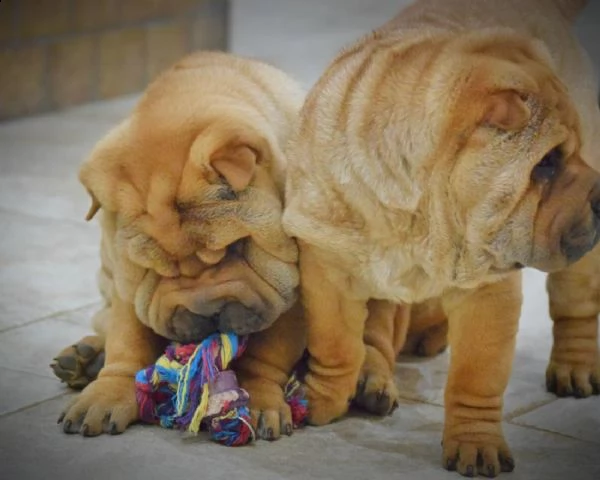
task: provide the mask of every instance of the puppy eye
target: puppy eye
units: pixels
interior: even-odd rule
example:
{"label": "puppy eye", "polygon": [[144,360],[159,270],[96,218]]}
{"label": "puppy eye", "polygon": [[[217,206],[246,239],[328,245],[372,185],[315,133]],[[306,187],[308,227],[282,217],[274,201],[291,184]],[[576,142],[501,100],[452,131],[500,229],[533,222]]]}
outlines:
{"label": "puppy eye", "polygon": [[563,155],[562,150],[558,147],[553,148],[555,149],[550,150],[534,168],[532,174],[532,179],[538,181],[552,179],[558,171],[563,159]]}

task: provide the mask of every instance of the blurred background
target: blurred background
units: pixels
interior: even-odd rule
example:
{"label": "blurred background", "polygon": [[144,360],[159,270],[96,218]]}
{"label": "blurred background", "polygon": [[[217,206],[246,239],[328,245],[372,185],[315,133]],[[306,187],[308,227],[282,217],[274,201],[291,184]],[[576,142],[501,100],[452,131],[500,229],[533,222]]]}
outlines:
{"label": "blurred background", "polygon": [[[390,0],[232,0],[0,0],[0,121],[117,97],[141,91],[156,74],[186,53],[198,49],[229,49],[235,52],[260,57],[273,63],[299,78],[308,88],[340,47],[394,15],[405,2]],[[577,33],[597,64],[600,57],[600,42],[599,35],[600,2],[593,0],[577,24]]]}

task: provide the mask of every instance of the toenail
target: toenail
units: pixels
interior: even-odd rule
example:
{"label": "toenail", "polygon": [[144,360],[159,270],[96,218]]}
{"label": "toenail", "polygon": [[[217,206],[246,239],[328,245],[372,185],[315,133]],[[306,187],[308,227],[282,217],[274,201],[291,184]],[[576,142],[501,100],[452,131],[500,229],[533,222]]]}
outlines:
{"label": "toenail", "polygon": [[59,416],[57,420],[57,424],[63,423],[62,422],[66,414],[66,412],[62,412]]}
{"label": "toenail", "polygon": [[577,387],[574,392],[574,396],[577,398],[582,398],[586,395],[585,394],[583,390],[584,389]]}
{"label": "toenail", "polygon": [[500,461],[502,466],[502,470],[506,472],[510,472],[514,470],[515,464],[514,459],[513,459],[509,457],[507,458],[500,458]]}
{"label": "toenail", "polygon": [[273,433],[273,429],[272,428],[268,428],[267,433],[268,439],[273,439],[274,435]]}
{"label": "toenail", "polygon": [[474,469],[472,465],[468,465],[466,471],[466,476],[471,477],[475,476],[474,475]]}
{"label": "toenail", "polygon": [[291,436],[293,432],[293,429],[291,424],[287,424],[285,428],[286,434],[289,436]]}
{"label": "toenail", "polygon": [[111,435],[115,435],[118,433],[117,429],[117,425],[115,422],[111,422],[109,427],[110,433]]}
{"label": "toenail", "polygon": [[487,468],[488,476],[491,477],[495,477],[496,475],[495,470],[495,466],[493,465],[488,465]]}
{"label": "toenail", "polygon": [[449,459],[447,460],[446,469],[450,471],[456,470],[455,469],[455,462],[453,459]]}
{"label": "toenail", "polygon": [[89,426],[87,424],[83,424],[81,428],[81,434],[84,436],[88,436],[89,430]]}
{"label": "toenail", "polygon": [[63,431],[67,433],[70,433],[70,429],[72,424],[71,420],[68,420],[64,422],[63,427]]}

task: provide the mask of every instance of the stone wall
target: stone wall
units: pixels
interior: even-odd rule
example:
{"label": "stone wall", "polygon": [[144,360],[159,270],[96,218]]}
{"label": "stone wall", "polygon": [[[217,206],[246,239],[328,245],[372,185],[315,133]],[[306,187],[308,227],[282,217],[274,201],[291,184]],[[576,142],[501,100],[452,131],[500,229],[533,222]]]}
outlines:
{"label": "stone wall", "polygon": [[227,49],[228,0],[0,0],[0,120],[4,120],[141,91],[157,73],[188,52],[199,49]]}

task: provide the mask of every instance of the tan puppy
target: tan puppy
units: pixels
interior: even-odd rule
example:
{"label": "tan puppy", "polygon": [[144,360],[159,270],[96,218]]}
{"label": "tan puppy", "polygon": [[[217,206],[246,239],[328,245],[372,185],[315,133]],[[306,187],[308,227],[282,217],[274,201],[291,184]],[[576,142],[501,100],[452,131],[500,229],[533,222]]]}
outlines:
{"label": "tan puppy", "polygon": [[[284,217],[286,231],[299,239],[302,297],[308,329],[309,371],[306,379],[312,424],[324,424],[344,414],[355,391],[364,358],[376,373],[385,361],[394,363],[395,349],[403,341],[388,342],[396,313],[393,303],[412,304],[430,302],[422,314],[447,317],[452,357],[445,398],[446,417],[443,438],[443,465],[462,474],[494,476],[515,466],[502,432],[502,397],[510,374],[521,303],[521,266],[531,266],[546,271],[559,271],[582,256],[597,243],[600,209],[600,176],[585,163],[600,151],[600,118],[591,66],[569,31],[571,21],[584,2],[561,0],[420,0],[389,23],[341,53],[312,90],[303,108],[301,124],[289,150],[289,169]],[[240,369],[254,399],[259,391],[269,391],[272,398],[260,397],[263,422],[281,422],[282,403],[277,383],[298,357],[283,354],[269,370],[256,367],[264,351],[297,352],[298,334],[286,336],[278,321],[279,336],[250,352],[252,360]]]}
{"label": "tan puppy", "polygon": [[102,230],[100,286],[107,305],[93,318],[98,337],[88,337],[60,354],[54,367],[58,375],[74,386],[82,386],[95,376],[103,360],[99,352],[105,347],[105,365],[98,375],[67,408],[61,417],[65,432],[92,435],[121,432],[138,417],[133,381],[136,371],[155,361],[163,349],[165,340],[198,341],[217,329],[244,334],[265,329],[295,302],[298,279],[296,243],[283,233],[281,223],[282,201],[286,161],[281,149],[294,126],[304,96],[297,84],[279,70],[262,63],[219,53],[199,53],[181,60],[152,83],[130,117],[102,139],[80,171],[80,178],[94,200],[88,219],[102,208]]}

